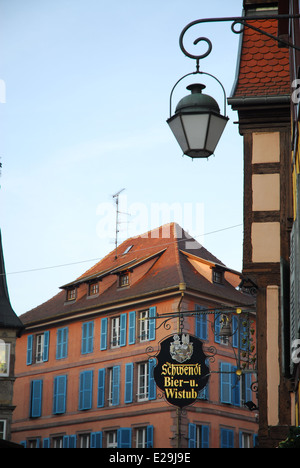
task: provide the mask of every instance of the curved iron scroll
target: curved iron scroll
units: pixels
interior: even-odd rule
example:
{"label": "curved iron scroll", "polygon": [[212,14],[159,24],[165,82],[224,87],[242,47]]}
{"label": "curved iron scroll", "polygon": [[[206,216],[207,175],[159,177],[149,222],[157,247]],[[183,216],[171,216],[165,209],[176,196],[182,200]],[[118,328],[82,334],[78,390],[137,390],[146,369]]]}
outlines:
{"label": "curved iron scroll", "polygon": [[[231,29],[235,34],[239,34],[243,32],[245,27],[247,27],[268,37],[276,41],[282,45],[298,50],[300,50],[295,44],[285,41],[281,37],[277,37],[249,23],[249,21],[256,21],[270,19],[283,20],[300,18],[300,15],[268,15],[262,16],[235,17],[209,18],[196,20],[188,24],[181,32],[179,40],[179,44],[182,51],[187,57],[197,60],[198,65],[200,60],[206,57],[212,52],[212,42],[206,37],[199,37],[194,41],[194,45],[205,42],[208,47],[204,53],[200,54],[193,54],[187,51],[183,43],[184,37],[187,31],[192,27],[199,24],[203,23],[232,22]],[[237,24],[241,26],[241,29],[236,29]]]}

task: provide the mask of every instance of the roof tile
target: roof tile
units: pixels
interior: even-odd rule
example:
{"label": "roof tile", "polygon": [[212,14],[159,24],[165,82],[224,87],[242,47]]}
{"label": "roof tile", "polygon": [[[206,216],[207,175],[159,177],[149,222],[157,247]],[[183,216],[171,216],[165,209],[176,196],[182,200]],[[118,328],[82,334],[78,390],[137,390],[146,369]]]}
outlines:
{"label": "roof tile", "polygon": [[[290,94],[289,55],[288,49],[278,47],[277,43],[273,39],[263,35],[258,32],[246,27],[243,33],[242,46],[239,59],[239,73],[233,96],[238,97],[276,95],[285,95]],[[277,37],[277,21],[272,19],[249,21],[249,23]]]}

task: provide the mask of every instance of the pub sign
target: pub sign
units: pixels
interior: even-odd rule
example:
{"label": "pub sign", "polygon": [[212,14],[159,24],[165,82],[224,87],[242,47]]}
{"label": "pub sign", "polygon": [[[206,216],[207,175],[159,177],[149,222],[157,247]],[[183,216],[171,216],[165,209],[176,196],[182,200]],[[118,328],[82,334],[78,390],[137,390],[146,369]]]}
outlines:
{"label": "pub sign", "polygon": [[203,344],[197,337],[187,334],[173,334],[160,342],[160,351],[156,357],[157,363],[154,369],[154,378],[157,386],[163,391],[168,402],[173,405],[180,407],[188,406],[194,402],[197,398],[199,391],[203,389],[208,382],[209,376],[209,369],[205,362],[207,358],[203,351]]}

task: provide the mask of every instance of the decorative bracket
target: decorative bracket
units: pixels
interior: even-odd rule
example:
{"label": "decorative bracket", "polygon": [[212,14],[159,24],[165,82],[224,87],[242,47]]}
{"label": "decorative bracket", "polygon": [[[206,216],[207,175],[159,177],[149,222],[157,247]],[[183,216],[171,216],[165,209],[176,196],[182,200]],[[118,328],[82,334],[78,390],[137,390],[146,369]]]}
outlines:
{"label": "decorative bracket", "polygon": [[[298,47],[294,44],[286,41],[279,37],[273,35],[249,23],[249,21],[258,21],[270,19],[283,20],[295,19],[300,18],[300,15],[291,15],[284,14],[280,15],[251,16],[235,17],[209,18],[196,20],[188,24],[181,32],[179,40],[179,44],[182,51],[186,56],[197,61],[197,70],[199,70],[199,60],[208,56],[212,50],[212,42],[206,37],[199,37],[194,42],[194,46],[201,42],[205,42],[208,47],[205,53],[198,55],[192,54],[187,51],[183,44],[183,40],[186,33],[190,28],[196,25],[205,23],[228,22],[232,22],[231,29],[235,34],[240,34],[244,31],[245,27],[249,28],[278,42],[282,46],[288,47],[300,51],[300,47]],[[241,26],[241,29],[236,29],[237,24]]]}

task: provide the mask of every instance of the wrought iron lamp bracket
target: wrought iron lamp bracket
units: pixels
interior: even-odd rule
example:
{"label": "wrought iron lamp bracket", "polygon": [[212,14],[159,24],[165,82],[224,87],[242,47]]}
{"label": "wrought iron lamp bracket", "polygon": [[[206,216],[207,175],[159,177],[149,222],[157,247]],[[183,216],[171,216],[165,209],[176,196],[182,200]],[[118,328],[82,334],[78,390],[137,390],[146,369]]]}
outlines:
{"label": "wrought iron lamp bracket", "polygon": [[[197,67],[199,67],[199,61],[209,55],[212,50],[212,42],[206,37],[199,37],[194,42],[194,46],[201,42],[205,42],[208,47],[206,51],[199,55],[192,54],[187,51],[183,44],[183,40],[186,33],[193,26],[205,23],[228,22],[232,22],[231,29],[234,34],[240,34],[244,31],[245,27],[249,28],[274,40],[283,46],[291,48],[300,51],[299,47],[292,43],[284,40],[280,37],[275,36],[254,25],[249,23],[249,21],[258,21],[270,19],[282,20],[299,19],[300,15],[276,14],[278,15],[263,15],[235,17],[208,18],[195,20],[187,25],[181,32],[179,40],[179,44],[182,51],[186,56],[197,61]],[[237,30],[236,26],[241,24],[241,28]]]}

